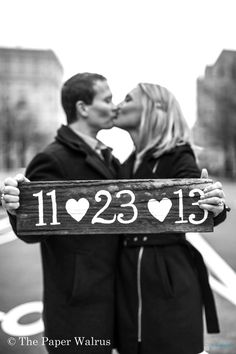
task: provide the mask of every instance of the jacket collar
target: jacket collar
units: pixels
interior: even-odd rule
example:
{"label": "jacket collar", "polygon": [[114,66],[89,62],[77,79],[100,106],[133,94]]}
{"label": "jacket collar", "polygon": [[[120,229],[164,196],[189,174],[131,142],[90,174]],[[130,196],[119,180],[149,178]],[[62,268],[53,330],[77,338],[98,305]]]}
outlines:
{"label": "jacket collar", "polygon": [[136,156],[135,150],[122,165],[122,169],[125,176],[125,178],[132,179],[137,179],[150,178],[150,176],[153,176],[153,167],[155,160],[152,155],[151,151],[146,153],[141,163],[135,172],[133,172]]}
{"label": "jacket collar", "polygon": [[57,132],[56,140],[65,146],[75,151],[81,152],[84,154],[86,163],[98,171],[107,179],[112,179],[116,178],[116,176],[106,165],[99,157],[95,151],[78,135],[69,128],[68,126],[62,125]]}

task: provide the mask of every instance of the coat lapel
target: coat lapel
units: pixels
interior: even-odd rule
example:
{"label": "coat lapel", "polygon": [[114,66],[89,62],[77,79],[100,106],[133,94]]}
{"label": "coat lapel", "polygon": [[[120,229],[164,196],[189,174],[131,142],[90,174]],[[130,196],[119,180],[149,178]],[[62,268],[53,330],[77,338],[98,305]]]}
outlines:
{"label": "coat lapel", "polygon": [[95,152],[91,153],[88,153],[86,157],[86,163],[101,173],[104,177],[108,179],[112,179],[116,178],[116,175],[112,173],[112,172],[96,154]]}
{"label": "coat lapel", "polygon": [[120,169],[120,176],[125,179],[131,179],[136,178],[133,175],[133,169],[135,158],[135,153],[133,152],[124,162],[121,166]]}
{"label": "coat lapel", "polygon": [[56,139],[59,141],[63,144],[69,147],[69,148],[79,152],[82,152],[84,155],[85,162],[96,170],[107,179],[114,179],[118,176],[116,176],[116,171],[113,173],[99,157],[96,152],[91,149],[90,146],[85,143],[83,139],[82,139],[76,134],[67,126],[62,126],[58,131],[58,133]]}
{"label": "coat lapel", "polygon": [[[142,179],[151,178],[155,178],[155,174],[153,172],[153,165],[152,165],[149,160],[149,163],[141,163],[141,164],[138,168],[133,177],[133,178]],[[152,176],[154,177],[151,177]]]}
{"label": "coat lapel", "polygon": [[154,167],[157,162],[158,164],[158,160],[152,157],[152,156],[150,153],[146,155],[141,163],[138,168],[134,175],[134,178],[142,179],[151,178],[157,178],[156,175],[156,171]]}

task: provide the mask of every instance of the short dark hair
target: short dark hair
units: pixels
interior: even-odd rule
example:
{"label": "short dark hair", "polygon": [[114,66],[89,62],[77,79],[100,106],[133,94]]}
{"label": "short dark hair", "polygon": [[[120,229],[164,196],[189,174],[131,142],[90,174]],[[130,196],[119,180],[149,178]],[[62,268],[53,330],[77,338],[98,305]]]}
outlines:
{"label": "short dark hair", "polygon": [[94,87],[95,81],[104,81],[108,80],[103,76],[95,73],[90,73],[86,72],[84,73],[80,73],[73,76],[65,82],[62,88],[61,93],[61,102],[64,110],[66,114],[68,124],[75,122],[77,120],[76,113],[76,102],[80,100],[87,104],[91,104],[95,95]]}

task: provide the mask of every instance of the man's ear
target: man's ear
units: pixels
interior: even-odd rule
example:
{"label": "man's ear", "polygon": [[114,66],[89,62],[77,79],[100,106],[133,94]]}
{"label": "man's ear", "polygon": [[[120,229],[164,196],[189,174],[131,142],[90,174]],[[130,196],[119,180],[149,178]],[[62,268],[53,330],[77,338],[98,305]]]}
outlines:
{"label": "man's ear", "polygon": [[79,115],[83,117],[87,117],[88,113],[87,110],[88,112],[88,105],[86,105],[83,101],[79,100],[81,101],[77,101],[76,104],[76,110]]}

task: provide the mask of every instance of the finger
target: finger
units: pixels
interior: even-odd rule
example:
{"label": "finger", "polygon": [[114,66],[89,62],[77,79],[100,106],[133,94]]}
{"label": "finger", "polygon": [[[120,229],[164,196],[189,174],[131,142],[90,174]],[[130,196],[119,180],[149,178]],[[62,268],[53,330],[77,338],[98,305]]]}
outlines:
{"label": "finger", "polygon": [[212,197],[225,198],[225,194],[224,194],[223,190],[219,189],[216,189],[209,192],[203,194],[205,195],[201,195],[200,199],[210,198]]}
{"label": "finger", "polygon": [[[8,203],[7,205],[3,199],[2,202],[2,207],[8,212],[13,215],[16,215],[16,209],[10,208],[9,209]],[[17,207],[17,205],[14,206]]]}
{"label": "finger", "polygon": [[204,192],[206,192],[216,189],[223,189],[221,182],[218,182],[218,181],[208,186],[204,189]]}
{"label": "finger", "polygon": [[203,168],[201,172],[201,177],[200,178],[204,179],[208,179],[208,173],[207,169]]}
{"label": "finger", "polygon": [[3,199],[7,204],[16,203],[16,202],[19,203],[19,198],[18,196],[6,195],[5,195],[4,194]]}
{"label": "finger", "polygon": [[29,182],[31,181],[22,174],[17,174],[15,177],[15,179],[19,182],[17,183],[24,182]]}
{"label": "finger", "polygon": [[214,217],[215,217],[220,214],[223,210],[224,209],[224,205],[216,206],[211,205],[207,204],[203,204],[199,205],[199,209],[200,208],[204,210],[206,210],[213,213]]}
{"label": "finger", "polygon": [[5,196],[8,195],[18,196],[20,193],[20,191],[17,187],[7,186],[4,188],[4,194]]}
{"label": "finger", "polygon": [[4,184],[5,188],[6,186],[10,186],[17,187],[18,185],[18,181],[17,183],[16,179],[9,177],[4,180]]}
{"label": "finger", "polygon": [[4,201],[3,200],[3,205],[5,209],[11,213],[12,210],[15,210],[19,208],[20,204],[18,203],[7,203]]}
{"label": "finger", "polygon": [[217,206],[221,204],[223,204],[221,203],[225,201],[221,199],[223,198],[216,197],[212,197],[210,198],[201,199],[198,201],[198,205],[206,204],[210,205]]}
{"label": "finger", "polygon": [[10,209],[12,210],[8,210],[8,214],[9,213],[13,215],[16,215],[16,210]]}

